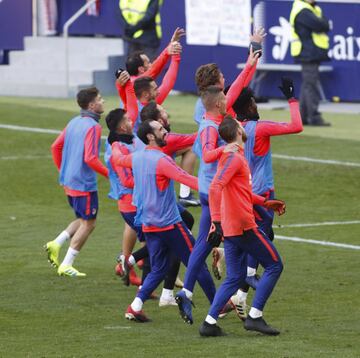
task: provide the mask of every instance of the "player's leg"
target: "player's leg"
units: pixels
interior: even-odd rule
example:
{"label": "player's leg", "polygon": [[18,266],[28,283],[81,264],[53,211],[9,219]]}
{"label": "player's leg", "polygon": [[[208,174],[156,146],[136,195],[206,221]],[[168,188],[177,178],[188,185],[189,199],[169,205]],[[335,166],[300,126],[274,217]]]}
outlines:
{"label": "player's leg", "polygon": [[245,328],[249,330],[255,330],[267,334],[274,335],[279,334],[279,331],[267,325],[263,318],[263,309],[277,282],[283,269],[283,265],[280,256],[272,242],[268,239],[264,233],[257,229],[245,231],[240,244],[242,248],[257,259],[264,268],[264,272],[258,284],[249,314],[245,322]]}
{"label": "player's leg", "polygon": [[66,229],[59,234],[55,239],[46,243],[44,247],[46,251],[48,256],[48,260],[51,264],[53,266],[57,268],[58,268],[59,264],[59,256],[60,250],[64,243],[72,237],[78,229],[80,225],[80,219],[76,219],[69,224]]}
{"label": "player's leg", "polygon": [[[206,259],[212,249],[211,245],[206,240],[210,228],[211,220],[208,203],[207,195],[200,194],[200,196],[202,211],[200,219],[199,233],[194,247],[192,251],[187,265],[187,269],[185,275],[183,292],[184,291],[188,299],[192,300],[192,294],[198,274],[202,270],[208,272],[206,264]],[[204,287],[202,287],[208,298],[210,303],[212,302],[216,291],[215,285],[211,276],[206,274],[203,281]]]}
{"label": "player's leg", "polygon": [[200,335],[205,336],[220,336],[224,334],[220,327],[216,325],[220,312],[231,296],[235,293],[239,286],[239,282],[243,282],[246,276],[247,256],[238,245],[239,237],[232,237],[224,239],[224,245],[226,265],[226,276],[224,281],[217,291],[212,304],[209,310],[206,318],[199,330]]}
{"label": "player's leg", "polygon": [[[193,251],[195,247],[194,245],[195,241],[191,233],[182,221],[176,224],[175,230],[172,234],[172,240],[170,241],[172,252],[179,257],[186,267],[189,262]],[[198,282],[211,303],[215,295],[216,289],[214,283],[205,263],[196,268],[195,278]],[[176,294],[175,298],[178,304],[180,313],[185,322],[191,324],[193,323],[192,314],[192,290],[191,292],[185,289],[182,289]]]}
{"label": "player's leg", "polygon": [[172,305],[176,306],[177,304],[175,300],[174,294],[173,290],[174,290],[175,283],[178,275],[181,261],[174,255],[172,253],[169,260],[169,268],[167,273],[166,274],[162,291],[161,296],[159,301],[159,305],[160,307]]}
{"label": "player's leg", "polygon": [[[180,288],[183,288],[183,283],[178,276],[179,271],[180,267],[180,260],[176,256],[172,255],[170,259],[169,270],[166,275],[164,282],[163,290],[159,302],[159,306],[176,305],[175,299],[173,291],[175,285]],[[180,205],[178,205],[179,210],[182,220],[186,226],[191,233],[194,223],[194,218],[191,213]]]}
{"label": "player's leg", "polygon": [[[197,158],[194,152],[189,148],[177,152],[176,155],[177,156],[181,155],[180,167],[188,173],[193,175],[195,168]],[[189,187],[183,184],[180,184],[179,200],[182,205],[187,206],[200,206],[200,201],[195,198]]]}
{"label": "player's leg", "polygon": [[[136,214],[136,212],[120,212],[124,220],[126,225],[124,229],[123,244],[123,252],[119,255],[117,259],[118,263],[116,266],[115,270],[118,275],[121,276],[124,283],[127,287],[131,284],[137,286],[141,285],[141,279],[137,276],[135,271],[133,267],[135,263],[144,258],[148,257],[148,253],[147,248],[137,253],[136,259],[132,253],[137,237],[140,242],[145,243],[145,238],[143,233],[141,227],[135,226],[134,222]],[[128,233],[125,236],[125,231]]]}
{"label": "player's leg", "polygon": [[151,294],[157,287],[164,278],[168,269],[169,257],[169,250],[165,243],[173,238],[168,235],[172,230],[171,231],[146,233],[145,235],[151,263],[151,270],[144,281],[142,286],[134,300],[128,308],[125,314],[126,319],[144,322],[148,321],[147,317],[142,311],[143,303],[150,298]]}
{"label": "player's leg", "polygon": [[73,262],[95,227],[98,210],[98,197],[97,192],[92,192],[85,196],[72,197],[72,203],[71,203],[77,217],[79,217],[80,224],[70,241],[70,245],[63,261],[58,269],[58,274],[66,276],[77,277],[86,276],[86,274],[78,272],[73,266]]}

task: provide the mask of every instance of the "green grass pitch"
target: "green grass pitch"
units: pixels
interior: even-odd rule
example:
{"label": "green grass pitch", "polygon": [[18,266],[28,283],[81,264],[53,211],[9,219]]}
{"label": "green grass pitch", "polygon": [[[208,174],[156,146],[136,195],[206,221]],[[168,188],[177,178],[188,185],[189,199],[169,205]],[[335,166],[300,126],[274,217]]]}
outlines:
{"label": "green grass pitch", "polygon": [[[282,332],[279,337],[266,337],[243,330],[241,321],[232,313],[218,323],[228,334],[227,338],[201,339],[198,333],[198,327],[206,315],[209,305],[198,286],[195,291],[194,326],[185,325],[180,318],[176,307],[159,308],[156,301],[147,301],[144,310],[154,321],[148,324],[138,324],[124,320],[124,311],[135,295],[136,288],[126,288],[114,273],[115,258],[120,248],[123,224],[117,211],[116,203],[107,198],[108,184],[104,178],[99,178],[99,194],[100,208],[97,227],[76,261],[76,267],[88,274],[86,279],[72,279],[59,277],[47,261],[42,246],[57,235],[73,217],[62,190],[57,183],[57,172],[51,160],[49,148],[56,135],[50,134],[15,131],[0,128],[0,357],[271,357],[360,357],[360,315],[360,251],[350,249],[278,240],[276,245],[284,260],[284,271],[275,290],[266,307],[265,318]],[[360,167],[355,167],[286,160],[273,158],[277,197],[287,201],[287,214],[275,221],[277,225],[360,220]],[[360,163],[360,115],[325,114],[325,118],[332,123],[332,128],[308,128],[300,135],[272,138],[272,153]],[[3,97],[0,101],[0,123],[31,127],[62,129],[71,117],[79,112],[74,100],[15,99]],[[276,228],[276,234],[280,235],[355,245],[359,245],[360,224],[326,226]],[[172,96],[164,103],[170,114],[174,131],[191,133],[197,129],[192,117],[195,96]],[[262,119],[289,120],[289,111],[261,111]],[[107,98],[107,111],[117,106],[118,98]],[[196,235],[200,209],[191,209],[196,219],[194,234]]]}

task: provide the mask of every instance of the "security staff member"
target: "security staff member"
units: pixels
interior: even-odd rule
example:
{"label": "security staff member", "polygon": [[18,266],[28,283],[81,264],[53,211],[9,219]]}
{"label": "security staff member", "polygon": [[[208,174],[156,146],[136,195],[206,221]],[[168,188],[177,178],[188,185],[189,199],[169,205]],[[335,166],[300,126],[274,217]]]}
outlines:
{"label": "security staff member", "polygon": [[295,62],[301,63],[302,69],[302,84],[300,96],[300,109],[303,122],[304,125],[325,126],[331,125],[324,121],[318,109],[320,100],[319,83],[320,79],[319,72],[319,66],[321,62],[330,60],[327,54],[329,47],[329,39],[326,33],[329,32],[329,23],[327,19],[323,17],[321,8],[317,6],[315,0],[295,0],[290,15],[290,23],[292,27],[291,55],[295,58]]}
{"label": "security staff member", "polygon": [[151,61],[156,57],[162,35],[161,27],[160,10],[163,0],[120,0],[119,5],[122,17],[125,23],[124,30],[124,38],[128,43],[128,56],[136,51],[141,51],[147,55]]}

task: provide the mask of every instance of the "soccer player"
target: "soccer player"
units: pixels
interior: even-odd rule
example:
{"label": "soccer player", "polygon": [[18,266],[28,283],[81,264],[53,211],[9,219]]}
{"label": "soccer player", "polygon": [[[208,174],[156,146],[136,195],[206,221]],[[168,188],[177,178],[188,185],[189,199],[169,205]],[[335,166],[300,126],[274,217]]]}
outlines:
{"label": "soccer player", "polygon": [[[204,265],[207,257],[213,248],[206,240],[207,235],[209,231],[211,222],[208,203],[208,188],[216,172],[218,158],[224,149],[224,142],[219,136],[218,131],[218,127],[226,114],[231,108],[233,103],[240,93],[248,76],[256,62],[259,56],[259,52],[254,52],[251,47],[247,65],[232,85],[226,97],[221,87],[217,86],[210,86],[203,90],[201,94],[201,98],[206,110],[204,117],[200,124],[197,138],[195,143],[193,149],[200,159],[200,165],[198,174],[199,180],[199,193],[202,210],[198,237],[190,258],[188,267],[186,271],[183,289],[177,293],[176,298],[179,305],[180,314],[185,322],[191,324],[193,323],[192,314],[192,296],[196,278],[196,274],[201,266]],[[212,281],[212,291],[215,295],[216,288]]]}
{"label": "soccer player", "polygon": [[[181,160],[180,167],[192,175],[195,169],[196,157],[192,150],[192,146],[194,143],[198,132],[191,134],[182,134],[171,132],[169,116],[165,109],[154,101],[150,101],[142,110],[140,114],[142,121],[152,119],[160,122],[168,132],[167,139],[167,144],[163,149],[164,153],[174,158],[177,156],[181,156]],[[199,206],[200,204],[199,200],[195,198],[191,192],[189,187],[180,184],[180,189],[179,202],[184,206]]]}
{"label": "soccer player", "polygon": [[[99,161],[99,153],[101,141],[101,127],[99,123],[100,117],[104,110],[104,101],[97,88],[92,87],[78,91],[77,102],[81,109],[80,114],[71,120],[52,145],[51,149],[54,162],[60,173],[59,181],[64,188],[69,204],[73,209],[77,219],[70,223],[66,229],[56,238],[45,245],[49,262],[56,267],[59,275],[74,277],[87,276],[73,267],[73,263],[95,226],[98,209],[97,180],[96,172],[108,178],[108,169]],[[59,252],[62,245],[71,238],[70,245],[63,261],[59,266]]]}
{"label": "soccer player", "polygon": [[270,335],[276,335],[280,332],[268,325],[262,317],[265,304],[274,288],[283,268],[280,256],[272,243],[268,238],[256,225],[253,210],[253,204],[263,205],[268,208],[274,209],[280,214],[285,213],[285,203],[278,200],[269,200],[252,193],[251,174],[244,153],[244,142],[246,138],[245,132],[241,125],[231,117],[226,117],[219,127],[220,136],[228,143],[238,145],[238,151],[233,153],[223,153],[220,159],[216,174],[210,186],[209,193],[209,200],[212,225],[207,241],[215,246],[219,245],[223,236],[227,271],[226,278],[218,290],[205,320],[199,330],[201,336],[220,336],[224,334],[220,327],[216,325],[219,312],[223,306],[246,278],[246,253],[251,254],[260,261],[265,270],[263,275],[259,282],[249,314],[245,321],[244,326],[246,330],[251,330]]}
{"label": "soccer player", "polygon": [[[113,148],[113,154],[116,165],[132,168],[134,177],[134,184],[133,201],[137,209],[135,224],[141,224],[145,237],[151,261],[151,271],[147,277],[132,304],[127,307],[125,318],[139,322],[145,322],[150,321],[142,310],[143,304],[150,296],[153,291],[163,279],[167,271],[170,255],[172,254],[179,258],[186,266],[194,243],[192,235],[182,221],[176,202],[174,187],[174,180],[181,182],[197,190],[198,186],[197,178],[190,175],[177,166],[173,159],[163,153],[161,149],[166,145],[167,130],[157,121],[145,121],[140,125],[137,135],[147,145],[144,151],[139,151],[124,156],[118,148]],[[210,300],[209,284],[212,280],[211,276],[204,264],[197,273],[197,278],[206,295]]]}
{"label": "soccer player", "polygon": [[[245,145],[245,155],[248,162],[252,177],[253,192],[266,198],[270,199],[274,198],[274,184],[271,155],[271,145],[270,141],[272,136],[300,133],[303,128],[298,102],[295,98],[293,81],[284,77],[279,88],[289,102],[291,121],[287,123],[261,120],[257,108],[253,92],[249,88],[245,88],[234,104],[233,107],[238,119],[244,127],[248,139]],[[256,223],[272,242],[274,235],[272,227],[273,221],[274,211],[255,205]],[[247,282],[250,286],[256,289],[258,279],[256,272],[258,261],[251,257],[248,258]],[[238,292],[242,300],[246,299],[246,294]]]}
{"label": "soccer player", "polygon": [[[119,210],[125,222],[135,231],[140,242],[145,243],[145,238],[141,226],[136,226],[134,222],[137,210],[137,208],[132,204],[134,181],[132,170],[124,167],[116,166],[112,154],[112,148],[117,148],[125,155],[144,149],[145,145],[139,138],[133,135],[131,113],[127,113],[122,109],[116,109],[109,112],[106,118],[107,125],[110,130],[106,148],[105,159],[109,172],[109,176],[111,187],[109,197],[118,201]],[[143,282],[150,271],[150,267],[148,249],[144,246],[135,252],[124,257],[121,264],[123,268],[123,278],[126,285],[129,285],[132,279],[132,270],[135,263],[142,259],[144,260],[142,282]],[[159,306],[176,305],[173,293],[174,283],[175,285],[180,263],[176,260],[171,260],[169,270],[165,279],[164,286],[159,302]],[[182,208],[180,211],[181,216],[187,227],[191,230],[194,222],[192,214]],[[130,80],[128,85],[132,86]]]}

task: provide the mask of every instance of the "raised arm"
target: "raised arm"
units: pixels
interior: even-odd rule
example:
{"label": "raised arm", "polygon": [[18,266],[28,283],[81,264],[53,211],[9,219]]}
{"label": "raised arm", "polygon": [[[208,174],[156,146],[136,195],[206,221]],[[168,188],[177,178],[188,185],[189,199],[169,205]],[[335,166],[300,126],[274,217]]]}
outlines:
{"label": "raised arm", "polygon": [[156,59],[152,64],[150,68],[141,75],[141,77],[149,76],[155,80],[160,74],[164,68],[170,57],[167,46]]}
{"label": "raised arm", "polygon": [[175,84],[178,72],[180,62],[181,58],[180,55],[172,55],[171,62],[169,69],[167,71],[159,88],[159,93],[157,97],[156,98],[156,103],[161,104],[162,104],[168,95],[169,93],[173,88]]}
{"label": "raised arm", "polygon": [[101,139],[101,128],[99,124],[90,128],[87,133],[85,138],[84,149],[84,161],[91,169],[100,174],[108,178],[108,170],[102,163],[99,159],[99,153],[98,149],[99,147],[99,143]]}
{"label": "raised arm", "polygon": [[297,100],[293,98],[289,100],[291,122],[283,122],[263,121],[259,121],[256,128],[256,137],[258,138],[263,137],[267,137],[280,135],[293,134],[302,132],[303,126],[301,117],[299,109],[299,104]]}
{"label": "raised arm", "polygon": [[167,185],[167,183],[161,183],[161,176],[171,179],[188,186],[193,189],[197,191],[198,189],[198,178],[191,175],[186,172],[178,166],[173,159],[168,156],[165,156],[159,160],[156,170],[158,185],[160,189],[164,184]]}
{"label": "raised arm", "polygon": [[255,72],[256,68],[255,66],[259,57],[259,52],[254,52],[251,46],[249,56],[246,64],[244,68],[230,87],[226,95],[227,103],[226,110],[229,111],[244,88],[248,85],[252,78]]}
{"label": "raised arm", "polygon": [[132,123],[133,128],[135,124],[138,116],[138,107],[137,100],[132,82],[130,80],[126,83],[125,87],[126,101],[126,107],[127,113],[132,122]]}
{"label": "raised arm", "polygon": [[66,128],[65,128],[56,139],[51,146],[51,150],[53,161],[58,169],[59,170],[60,170],[62,159],[62,152],[64,144],[65,138],[65,132]]}

